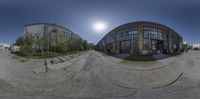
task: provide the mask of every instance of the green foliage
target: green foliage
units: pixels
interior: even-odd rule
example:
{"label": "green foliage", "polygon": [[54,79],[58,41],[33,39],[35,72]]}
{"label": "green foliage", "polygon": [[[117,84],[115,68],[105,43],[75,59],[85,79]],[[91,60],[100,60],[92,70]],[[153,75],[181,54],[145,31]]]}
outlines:
{"label": "green foliage", "polygon": [[43,58],[47,57],[50,58],[58,56],[59,56],[63,55],[61,53],[53,52],[34,52],[36,53],[31,53],[29,57],[32,58],[30,57],[39,58]]}
{"label": "green foliage", "polygon": [[70,40],[70,43],[68,47],[70,50],[71,51],[75,51],[84,50],[83,47],[82,40],[80,39],[72,39],[74,40]]}
{"label": "green foliage", "polygon": [[83,49],[85,50],[89,50],[90,48],[89,43],[88,45],[87,40],[84,40],[83,43]]}
{"label": "green foliage", "polygon": [[24,36],[24,44],[25,46],[23,47],[27,47],[25,48],[32,52],[33,43],[35,42],[34,36],[32,34],[28,33],[27,32]]}
{"label": "green foliage", "polygon": [[24,39],[25,44],[31,46],[34,42],[34,38],[32,34],[28,33],[26,33]]}
{"label": "green foliage", "polygon": [[18,37],[14,45],[17,46],[25,45],[24,44],[24,39],[21,35],[20,37]]}
{"label": "green foliage", "polygon": [[95,44],[91,43],[88,44],[89,48],[90,49],[95,49]]}
{"label": "green foliage", "polygon": [[23,45],[21,45],[20,48],[20,56],[28,56],[29,50]]}
{"label": "green foliage", "polygon": [[91,49],[90,48],[90,47],[86,40],[83,41],[82,39],[73,39],[67,40],[63,34],[61,33],[53,33],[49,35],[43,36],[42,36],[38,33],[34,34],[28,33],[28,32],[24,34],[24,37],[19,37],[16,41],[16,45],[20,46],[20,51],[19,55],[21,56],[30,57],[36,57],[40,58],[47,57],[54,57],[62,55],[70,54],[72,52],[87,50]]}

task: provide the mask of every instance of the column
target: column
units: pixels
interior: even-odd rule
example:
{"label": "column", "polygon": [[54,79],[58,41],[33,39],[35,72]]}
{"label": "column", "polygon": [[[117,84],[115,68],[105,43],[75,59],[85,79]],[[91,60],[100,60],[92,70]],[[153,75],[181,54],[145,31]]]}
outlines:
{"label": "column", "polygon": [[143,54],[143,49],[144,41],[143,37],[144,35],[143,30],[143,26],[141,25],[139,25],[139,53],[142,54]]}

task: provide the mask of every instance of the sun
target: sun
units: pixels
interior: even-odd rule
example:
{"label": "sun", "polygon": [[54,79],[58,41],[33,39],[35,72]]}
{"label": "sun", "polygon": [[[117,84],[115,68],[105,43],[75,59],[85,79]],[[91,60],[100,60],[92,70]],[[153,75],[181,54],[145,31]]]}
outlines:
{"label": "sun", "polygon": [[98,33],[103,31],[107,29],[107,24],[105,22],[101,21],[98,21],[93,24],[93,30],[94,28],[95,32],[99,32]]}

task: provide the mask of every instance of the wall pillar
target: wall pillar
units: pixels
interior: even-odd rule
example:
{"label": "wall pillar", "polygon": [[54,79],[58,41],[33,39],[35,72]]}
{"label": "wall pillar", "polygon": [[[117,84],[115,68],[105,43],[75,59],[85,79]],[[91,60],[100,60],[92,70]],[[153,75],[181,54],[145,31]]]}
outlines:
{"label": "wall pillar", "polygon": [[172,50],[172,39],[171,32],[169,32],[168,37],[169,50],[169,54],[170,53],[174,52]]}
{"label": "wall pillar", "polygon": [[133,42],[133,38],[132,37],[131,44],[131,49],[130,54],[134,54]]}
{"label": "wall pillar", "polygon": [[143,49],[144,41],[143,36],[144,38],[143,27],[142,25],[139,25],[139,53],[142,54],[143,54]]}
{"label": "wall pillar", "polygon": [[112,47],[113,51],[111,52],[116,53],[116,42],[115,38],[116,40],[115,35],[114,33],[112,36],[112,43],[113,41],[112,45],[113,49]]}

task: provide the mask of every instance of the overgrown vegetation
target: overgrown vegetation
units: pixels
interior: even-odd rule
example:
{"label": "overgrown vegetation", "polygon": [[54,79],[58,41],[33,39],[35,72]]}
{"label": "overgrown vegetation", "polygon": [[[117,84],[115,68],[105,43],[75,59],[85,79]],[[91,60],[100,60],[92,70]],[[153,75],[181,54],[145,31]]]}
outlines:
{"label": "overgrown vegetation", "polygon": [[61,56],[73,54],[81,52],[82,51],[71,51],[69,52],[64,52],[60,53],[56,52],[29,52],[24,55],[20,55],[28,58],[52,58],[57,56]]}
{"label": "overgrown vegetation", "polygon": [[22,56],[30,58],[36,58],[53,57],[65,55],[76,53],[80,52],[81,51],[89,50],[91,48],[86,40],[78,39],[67,39],[62,35],[57,35],[57,34],[53,36],[52,35],[46,36],[44,37],[38,34],[31,35],[33,34],[29,33],[26,33],[23,37],[19,37],[16,41],[15,45],[20,47],[20,52],[18,53],[21,57]]}

